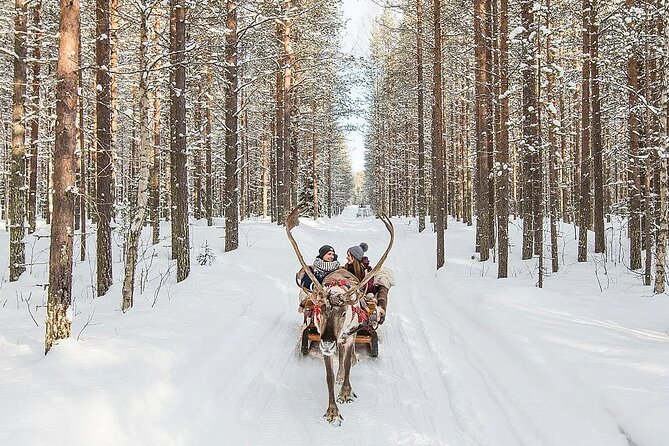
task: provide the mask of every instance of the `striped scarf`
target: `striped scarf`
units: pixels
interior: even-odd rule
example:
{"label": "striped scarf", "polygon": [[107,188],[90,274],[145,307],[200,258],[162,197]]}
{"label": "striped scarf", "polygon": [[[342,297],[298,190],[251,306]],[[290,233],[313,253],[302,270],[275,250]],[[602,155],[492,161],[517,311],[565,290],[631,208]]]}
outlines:
{"label": "striped scarf", "polygon": [[334,271],[340,267],[340,262],[336,261],[327,262],[318,257],[314,260],[313,264],[315,272],[318,270],[323,273],[323,277],[330,272]]}

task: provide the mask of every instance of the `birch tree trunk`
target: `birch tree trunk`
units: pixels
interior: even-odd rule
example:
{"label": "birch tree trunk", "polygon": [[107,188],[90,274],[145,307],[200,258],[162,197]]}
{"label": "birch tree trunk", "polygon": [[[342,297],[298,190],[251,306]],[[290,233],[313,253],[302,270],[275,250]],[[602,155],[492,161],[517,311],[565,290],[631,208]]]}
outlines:
{"label": "birch tree trunk", "polygon": [[55,173],[54,178],[54,197],[49,266],[49,282],[47,308],[45,342],[45,355],[49,351],[57,340],[66,338],[70,336],[71,323],[67,316],[67,310],[71,302],[72,292],[72,272],[74,197],[73,189],[75,184],[77,133],[76,127],[77,113],[79,55],[79,0],[61,0],[60,7],[59,43],[57,73],[57,90],[55,145],[53,156]]}
{"label": "birch tree trunk", "polygon": [[27,74],[26,62],[27,50],[27,9],[25,0],[15,0],[14,59],[14,69],[12,111],[12,145],[11,172],[9,196],[9,220],[10,230],[9,281],[16,281],[25,270],[25,227],[24,223],[26,218],[25,205],[25,125],[26,118],[25,107],[25,101]]}
{"label": "birch tree trunk", "polygon": [[145,0],[139,4],[140,16],[140,38],[138,54],[139,69],[140,73],[138,87],[139,111],[139,141],[140,165],[135,207],[129,229],[125,258],[125,276],[122,291],[122,303],[121,308],[123,313],[133,306],[133,299],[136,267],[139,241],[146,216],[149,194],[149,178],[153,155],[153,148],[149,136],[148,114],[149,110],[147,56],[146,52],[148,45],[147,19],[150,9]]}

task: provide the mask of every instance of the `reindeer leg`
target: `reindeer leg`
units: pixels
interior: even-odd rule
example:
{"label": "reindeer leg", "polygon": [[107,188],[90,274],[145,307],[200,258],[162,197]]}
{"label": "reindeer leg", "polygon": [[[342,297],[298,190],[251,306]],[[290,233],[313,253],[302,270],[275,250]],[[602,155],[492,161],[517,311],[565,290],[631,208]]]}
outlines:
{"label": "reindeer leg", "polygon": [[357,354],[355,350],[356,350],[356,344],[354,339],[352,346],[352,354],[351,367],[355,366],[357,364],[358,360]]}
{"label": "reindeer leg", "polygon": [[332,356],[324,356],[324,359],[326,371],[326,379],[328,388],[329,402],[326,412],[323,417],[333,426],[340,426],[343,419],[339,413],[339,410],[334,397],[334,377],[332,360]]}
{"label": "reindeer leg", "polygon": [[344,360],[346,351],[344,346],[341,342],[338,346],[338,356],[339,362],[338,371],[336,377],[336,384],[342,384],[344,380]]}
{"label": "reindeer leg", "polygon": [[352,363],[352,357],[354,349],[354,338],[349,338],[345,344],[344,375],[344,381],[340,391],[339,396],[337,401],[341,403],[349,403],[354,401],[357,396],[355,394],[352,390],[350,382],[350,371]]}

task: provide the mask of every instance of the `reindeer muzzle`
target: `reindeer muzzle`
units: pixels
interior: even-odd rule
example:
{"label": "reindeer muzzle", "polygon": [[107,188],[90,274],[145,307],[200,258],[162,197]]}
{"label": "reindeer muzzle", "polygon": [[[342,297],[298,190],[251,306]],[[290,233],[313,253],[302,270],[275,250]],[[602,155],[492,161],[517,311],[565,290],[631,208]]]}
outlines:
{"label": "reindeer muzzle", "polygon": [[330,356],[334,355],[337,349],[337,342],[335,341],[327,341],[321,340],[319,346],[321,353],[326,356]]}

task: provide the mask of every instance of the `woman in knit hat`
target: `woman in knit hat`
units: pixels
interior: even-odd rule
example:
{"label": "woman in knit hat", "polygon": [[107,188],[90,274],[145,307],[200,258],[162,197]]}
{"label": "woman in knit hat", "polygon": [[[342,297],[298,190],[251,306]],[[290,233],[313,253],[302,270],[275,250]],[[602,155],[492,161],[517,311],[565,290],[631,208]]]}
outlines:
{"label": "woman in knit hat", "polygon": [[[320,247],[318,255],[310,268],[321,284],[326,276],[340,267],[340,264],[337,260],[337,254],[332,246],[327,244]],[[313,284],[312,281],[307,274],[303,274],[300,284],[308,289],[312,289]]]}
{"label": "woman in knit hat", "polygon": [[[369,259],[363,254],[368,250],[368,246],[364,241],[358,245],[351,247],[347,250],[347,262],[344,268],[356,276],[359,281],[363,280],[367,272],[372,269],[369,263]],[[373,278],[365,285],[365,293],[372,293],[374,289]]]}
{"label": "woman in knit hat", "polygon": [[[364,241],[358,245],[352,247],[347,250],[347,263],[345,266],[346,269],[357,277],[361,282],[365,276],[372,268],[369,263],[369,258],[363,254],[368,250],[368,246]],[[365,286],[364,290],[365,294],[370,293],[374,294],[377,299],[377,308],[380,308],[379,324],[384,323],[387,305],[388,293],[388,288],[380,284],[376,284],[373,277]]]}

